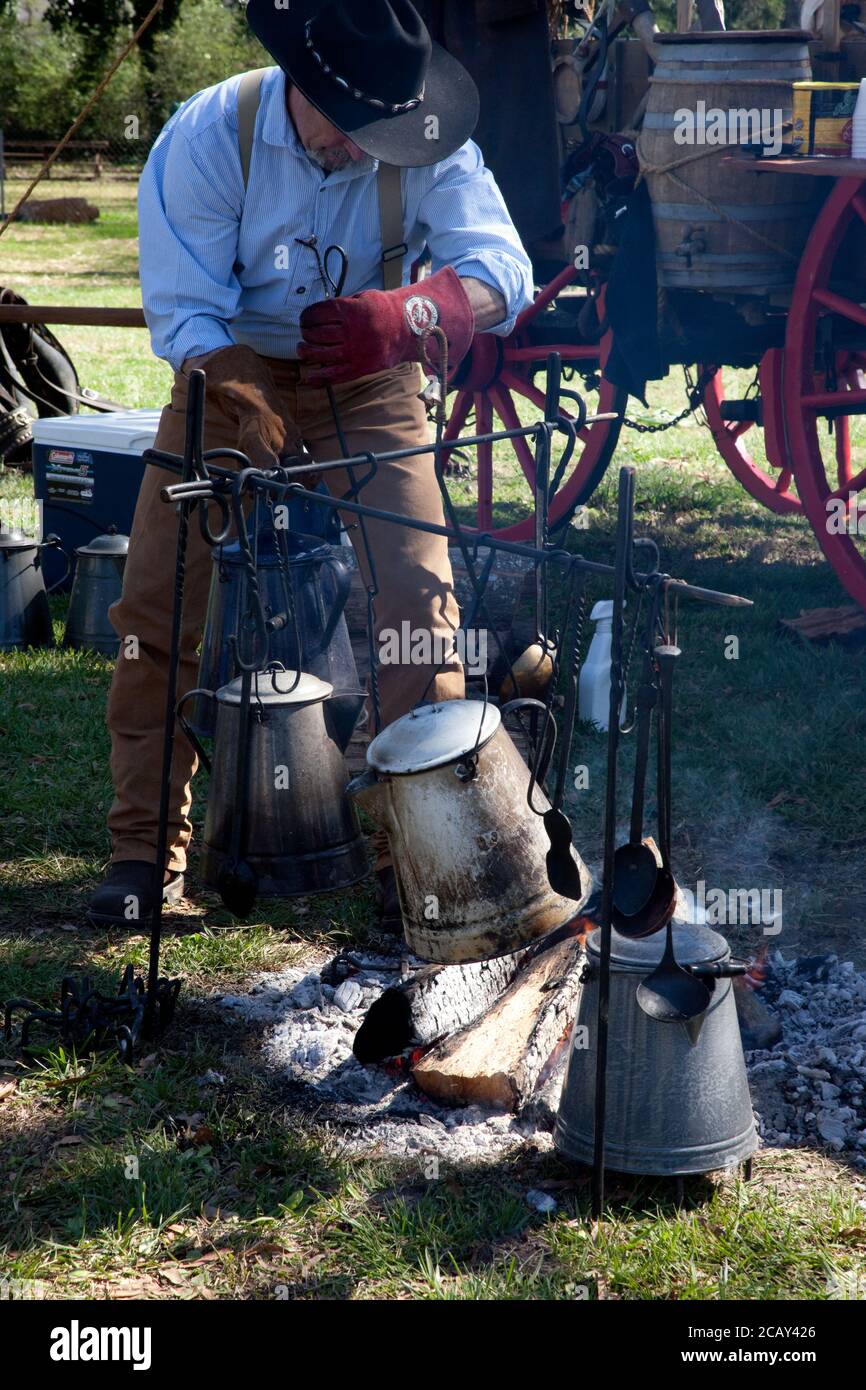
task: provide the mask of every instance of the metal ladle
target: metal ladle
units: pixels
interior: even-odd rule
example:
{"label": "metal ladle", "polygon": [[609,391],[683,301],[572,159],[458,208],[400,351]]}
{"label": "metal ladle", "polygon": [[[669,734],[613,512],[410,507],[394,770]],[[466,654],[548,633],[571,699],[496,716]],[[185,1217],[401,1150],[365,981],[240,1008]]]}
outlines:
{"label": "metal ladle", "polygon": [[628,933],[628,920],[643,911],[653,896],[659,873],[655,855],[643,838],[643,824],[645,791],[652,717],[658,698],[653,657],[660,593],[660,585],[656,584],[649,604],[644,641],[643,679],[637,694],[637,741],[629,841],[617,848],[614,859],[613,897],[614,925],[617,930]]}
{"label": "metal ladle", "polygon": [[[578,864],[572,852],[573,844],[571,823],[562,810],[565,782],[576,718],[578,690],[578,669],[582,631],[583,597],[585,576],[575,568],[572,574],[572,593],[569,608],[573,605],[575,586],[580,586],[581,598],[575,611],[572,632],[572,643],[566,675],[565,697],[562,728],[562,742],[559,753],[552,806],[543,814],[543,822],[551,845],[545,858],[548,880],[553,892],[581,903],[585,896]],[[568,634],[563,631],[563,643]]]}
{"label": "metal ladle", "polygon": [[[707,986],[677,963],[674,953],[672,918],[667,920],[665,948],[659,964],[639,985],[636,994],[638,1005],[650,1017],[661,1022],[687,1022],[704,1013],[709,1006],[711,995]],[[669,855],[671,812],[670,792],[672,687],[674,666],[681,653],[678,647],[667,644],[656,647],[654,653],[660,676],[659,735],[664,771],[660,784],[664,804],[659,807],[660,833],[664,863],[667,869]]]}

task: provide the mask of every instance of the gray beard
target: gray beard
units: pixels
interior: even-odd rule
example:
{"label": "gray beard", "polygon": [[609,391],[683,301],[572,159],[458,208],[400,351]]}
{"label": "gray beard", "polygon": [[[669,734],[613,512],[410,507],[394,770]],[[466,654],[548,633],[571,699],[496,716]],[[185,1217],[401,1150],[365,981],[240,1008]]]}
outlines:
{"label": "gray beard", "polygon": [[[306,153],[325,173],[336,172],[347,168],[352,162],[347,152],[340,152],[342,158],[316,147],[306,147]],[[359,172],[365,172],[373,168],[373,161],[370,156],[364,156],[363,160],[355,161],[354,166]]]}

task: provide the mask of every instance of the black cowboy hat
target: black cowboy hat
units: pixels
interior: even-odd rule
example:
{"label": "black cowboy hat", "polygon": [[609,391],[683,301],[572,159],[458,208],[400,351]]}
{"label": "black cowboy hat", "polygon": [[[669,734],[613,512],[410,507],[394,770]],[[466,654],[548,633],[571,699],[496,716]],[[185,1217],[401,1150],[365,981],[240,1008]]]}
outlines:
{"label": "black cowboy hat", "polygon": [[247,17],[253,32],[294,84],[327,119],[371,157],[402,167],[426,166],[447,157],[470,137],[478,119],[479,97],[473,80],[463,67],[432,39],[410,0],[292,0],[288,8],[277,7],[273,0],[248,0]]}

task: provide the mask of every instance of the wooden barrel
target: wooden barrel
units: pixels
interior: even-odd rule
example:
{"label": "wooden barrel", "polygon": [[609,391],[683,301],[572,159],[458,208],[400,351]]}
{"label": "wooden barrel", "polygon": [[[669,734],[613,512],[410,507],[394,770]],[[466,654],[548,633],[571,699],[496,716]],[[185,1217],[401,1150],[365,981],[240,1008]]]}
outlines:
{"label": "wooden barrel", "polygon": [[791,283],[809,227],[813,182],[808,177],[754,172],[724,162],[743,144],[760,141],[781,125],[781,141],[791,143],[793,81],[810,80],[809,35],[796,31],[675,33],[657,37],[662,55],[653,75],[638,151],[653,208],[660,285],[709,291],[725,296],[758,294],[770,288]]}

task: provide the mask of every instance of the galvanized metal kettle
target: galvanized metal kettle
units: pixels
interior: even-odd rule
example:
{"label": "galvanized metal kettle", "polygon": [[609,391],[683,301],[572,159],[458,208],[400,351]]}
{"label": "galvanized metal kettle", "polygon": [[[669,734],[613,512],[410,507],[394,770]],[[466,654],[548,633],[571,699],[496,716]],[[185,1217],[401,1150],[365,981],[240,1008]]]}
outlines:
{"label": "galvanized metal kettle", "polygon": [[[340,741],[346,746],[364,708],[365,696],[362,692],[344,613],[351,582],[351,571],[343,560],[318,537],[286,532],[288,567],[297,618],[300,652],[291,622],[270,635],[270,656],[288,669],[301,670],[329,683],[333,689],[331,717],[339,731]],[[229,637],[237,632],[247,604],[245,558],[237,541],[217,547],[213,556],[214,565],[199,668],[199,687],[217,691],[237,674]],[[259,585],[267,618],[287,610],[275,533],[267,527],[252,537]],[[190,724],[200,737],[214,734],[215,708],[201,699],[192,708]]]}
{"label": "galvanized metal kettle", "polygon": [[75,550],[76,564],[63,642],[64,647],[98,652],[110,656],[117,655],[120,639],[110,623],[107,610],[121,595],[129,538],[116,532],[107,532]]}
{"label": "galvanized metal kettle", "polygon": [[47,591],[42,570],[42,551],[48,547],[62,549],[59,538],[52,534],[40,543],[18,531],[0,528],[0,650],[54,646],[54,640],[47,594],[65,581],[66,574]]}
{"label": "galvanized metal kettle", "polygon": [[[549,846],[541,817],[527,806],[528,769],[503,724],[499,709],[479,701],[451,700],[417,708],[388,726],[368,746],[366,772],[350,784],[348,791],[388,830],[407,943],[419,958],[444,963],[484,960],[514,950],[574,917],[580,904],[553,893],[548,882],[544,860]],[[575,853],[585,899],[592,887],[589,872]],[[549,807],[539,789],[535,800],[540,811]]]}
{"label": "galvanized metal kettle", "polygon": [[[343,754],[346,749],[334,717],[331,686],[308,673],[269,669],[253,675],[246,806],[235,805],[242,681],[239,676],[214,693],[200,689],[189,692],[178,706],[180,723],[210,773],[210,789],[206,813],[200,869],[204,884],[218,889],[230,850],[234,817],[241,814],[244,825],[243,854],[257,878],[260,895],[282,897],[336,890],[357,881],[369,872],[368,855],[355,810],[346,794],[347,772]],[[183,705],[195,696],[214,702],[216,712],[213,757],[209,758],[182,713]]]}
{"label": "galvanized metal kettle", "polygon": [[[707,927],[673,927],[675,959],[709,987],[709,1002],[706,1012],[687,1023],[660,1022],[646,1015],[636,1000],[636,988],[660,963],[665,943],[665,932],[637,940],[612,933],[606,1096],[605,1165],[616,1171],[660,1175],[681,1175],[718,1170],[743,1162],[757,1149],[757,1140],[731,978],[744,968],[731,960],[727,940]],[[594,931],[587,943],[587,963],[554,1135],[555,1147],[568,1158],[591,1165],[593,1158],[600,931]]]}

